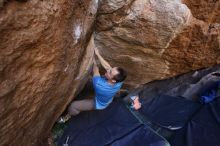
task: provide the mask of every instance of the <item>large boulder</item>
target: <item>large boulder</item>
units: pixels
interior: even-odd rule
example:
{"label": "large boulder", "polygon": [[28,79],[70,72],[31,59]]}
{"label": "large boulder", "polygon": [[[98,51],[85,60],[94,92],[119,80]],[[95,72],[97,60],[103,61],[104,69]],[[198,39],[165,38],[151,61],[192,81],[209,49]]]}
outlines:
{"label": "large boulder", "polygon": [[159,0],[149,0],[145,1],[141,0],[102,0],[97,20],[96,29],[95,43],[103,56],[115,66],[121,66],[128,70],[128,79],[126,83],[131,87],[142,84],[157,79],[165,78],[179,74],[184,73],[201,68],[211,66],[219,63],[219,56],[220,52],[219,47],[219,17],[220,9],[217,1],[206,1],[204,0],[196,2],[188,0],[183,1],[177,0],[170,1],[168,0],[163,1]]}
{"label": "large boulder", "polygon": [[38,1],[39,0],[23,1],[1,1],[0,10],[0,102],[0,145],[5,146],[34,146],[43,144],[58,116],[63,112],[67,105],[82,88],[88,78],[88,74],[91,68],[93,56],[93,38],[91,37],[95,18],[98,6],[98,0],[76,0],[72,1],[66,0],[52,1],[54,0]]}
{"label": "large boulder", "polygon": [[220,63],[220,6],[219,1],[197,0],[124,0],[101,0],[99,6],[99,0],[47,0],[43,1],[33,0],[0,0],[0,7],[0,115],[0,145],[7,146],[28,146],[43,145],[43,144],[56,120],[75,96],[81,91],[88,79],[91,69],[94,52],[92,48],[97,46],[104,58],[109,61],[114,66],[123,66],[128,72],[128,78],[126,82],[127,87],[135,87],[153,80],[161,79],[198,69],[211,66]]}
{"label": "large boulder", "polygon": [[184,73],[188,71],[212,66],[216,64],[220,64],[220,5],[219,1],[197,0],[184,0],[184,2],[190,10],[193,16],[189,25],[180,33],[177,36],[170,44],[168,48],[165,51],[163,55],[164,59],[169,63],[170,72],[171,76],[177,74]]}

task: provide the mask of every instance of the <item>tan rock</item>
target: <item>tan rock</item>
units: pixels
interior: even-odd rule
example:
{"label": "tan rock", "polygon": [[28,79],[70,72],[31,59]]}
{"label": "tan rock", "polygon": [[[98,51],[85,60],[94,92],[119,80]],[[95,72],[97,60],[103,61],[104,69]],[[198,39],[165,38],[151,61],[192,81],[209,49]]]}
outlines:
{"label": "tan rock", "polygon": [[[220,16],[220,1],[190,0],[185,0],[182,2],[179,0],[170,1],[150,0],[145,1],[141,0],[128,1],[124,0],[124,5],[117,8],[113,4],[113,2],[103,1],[101,7],[102,11],[98,15],[97,20],[95,42],[103,56],[115,66],[121,66],[128,70],[128,78],[126,82],[128,86],[134,86],[148,82],[157,79],[165,78],[194,70],[219,64],[220,60]],[[119,4],[123,4],[121,0]],[[116,4],[118,1],[114,0]]]}
{"label": "tan rock", "polygon": [[108,13],[112,13],[117,10],[120,9],[121,9],[126,5],[130,4],[133,0],[101,0],[100,2],[99,13],[104,13],[104,14]]}
{"label": "tan rock", "polygon": [[[130,1],[129,5],[126,3],[122,8],[106,14],[102,11],[99,15],[97,19],[98,25],[97,23],[96,30],[97,32],[95,38],[95,42],[99,49],[102,55],[114,65],[117,66],[121,66],[127,69],[128,73],[128,77],[127,84],[133,86],[145,83],[155,79],[165,78],[170,75],[169,67],[169,63],[162,56],[165,50],[173,40],[177,34],[178,34],[190,23],[191,19],[191,14],[189,10],[186,5],[182,4],[179,0],[171,1],[150,0],[146,1],[140,0]],[[105,11],[108,12],[109,8]],[[104,4],[107,5],[108,3]]]}
{"label": "tan rock", "polygon": [[87,80],[93,57],[92,42],[88,43],[90,39],[98,5],[98,1],[94,0],[80,0],[70,1],[66,0],[52,1],[53,0],[41,1],[34,0],[25,2],[9,1],[1,3],[0,14],[0,105],[0,145],[11,146],[28,146],[43,145],[44,142],[57,118],[64,110],[69,102],[73,99],[75,94],[79,92]]}
{"label": "tan rock", "polygon": [[96,22],[94,37],[96,42],[93,41],[93,26],[99,2],[98,0],[77,0],[73,1],[63,0],[55,1],[49,0],[45,1],[29,0],[20,1],[0,1],[0,117],[0,145],[11,146],[28,146],[43,145],[44,141],[49,134],[51,128],[58,117],[67,106],[70,101],[81,91],[88,78],[91,68],[93,57],[93,48],[95,43],[103,57],[109,61],[114,66],[123,66],[128,72],[128,78],[126,82],[126,87],[135,87],[150,81],[165,78],[189,71],[211,66],[220,63],[220,1],[190,0],[172,0],[104,0],[100,1],[99,13]]}
{"label": "tan rock", "polygon": [[180,33],[177,36],[170,44],[164,53],[163,56],[164,59],[169,62],[170,74],[171,76],[182,73],[188,72],[188,71],[200,69],[205,67],[209,67],[214,65],[219,64],[220,52],[220,15],[219,17],[220,11],[220,1],[207,1],[203,0],[201,1],[197,1],[185,0],[185,2],[190,9],[192,13],[193,17],[192,21],[189,26],[188,26]]}

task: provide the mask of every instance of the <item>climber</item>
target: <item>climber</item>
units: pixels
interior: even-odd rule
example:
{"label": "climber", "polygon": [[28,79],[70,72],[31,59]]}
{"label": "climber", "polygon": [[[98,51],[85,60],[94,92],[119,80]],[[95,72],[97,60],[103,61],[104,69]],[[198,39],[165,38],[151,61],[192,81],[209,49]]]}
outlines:
{"label": "climber", "polygon": [[59,123],[63,123],[67,121],[71,116],[75,116],[79,114],[81,111],[100,110],[105,109],[112,101],[115,94],[120,90],[121,86],[127,75],[126,71],[120,67],[114,67],[112,68],[109,64],[100,54],[97,48],[94,48],[95,54],[103,67],[106,71],[105,75],[104,76],[100,76],[99,69],[96,63],[95,59],[94,58],[93,71],[93,78],[92,78],[94,90],[95,90],[95,98],[93,99],[87,99],[75,101],[72,102],[68,109],[68,114],[65,116],[60,118]]}

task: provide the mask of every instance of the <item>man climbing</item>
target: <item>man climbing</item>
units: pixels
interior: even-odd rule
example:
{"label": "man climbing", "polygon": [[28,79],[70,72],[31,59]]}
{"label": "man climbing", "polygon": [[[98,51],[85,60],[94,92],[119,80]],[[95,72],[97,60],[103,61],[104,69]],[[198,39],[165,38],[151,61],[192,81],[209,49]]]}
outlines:
{"label": "man climbing", "polygon": [[96,56],[106,71],[105,75],[104,76],[100,76],[99,69],[97,65],[95,60],[94,59],[93,72],[93,77],[92,79],[93,85],[95,92],[95,98],[93,99],[87,99],[75,101],[72,102],[68,109],[68,113],[67,116],[61,117],[59,121],[58,122],[62,123],[68,120],[71,116],[75,116],[79,114],[81,111],[100,110],[105,109],[112,101],[115,94],[120,90],[121,86],[127,75],[126,71],[120,67],[114,67],[112,68],[109,64],[100,54],[97,48],[94,48]]}

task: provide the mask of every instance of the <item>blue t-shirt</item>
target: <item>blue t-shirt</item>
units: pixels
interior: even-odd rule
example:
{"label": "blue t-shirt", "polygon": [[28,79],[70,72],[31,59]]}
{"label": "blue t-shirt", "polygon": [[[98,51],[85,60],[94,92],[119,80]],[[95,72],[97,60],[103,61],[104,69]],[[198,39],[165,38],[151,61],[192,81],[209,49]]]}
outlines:
{"label": "blue t-shirt", "polygon": [[97,76],[93,76],[93,85],[95,92],[95,101],[96,109],[103,109],[107,107],[112,101],[114,96],[119,89],[121,88],[122,84],[122,82],[117,83],[113,84],[115,85],[108,83],[107,79],[103,78],[105,77]]}

